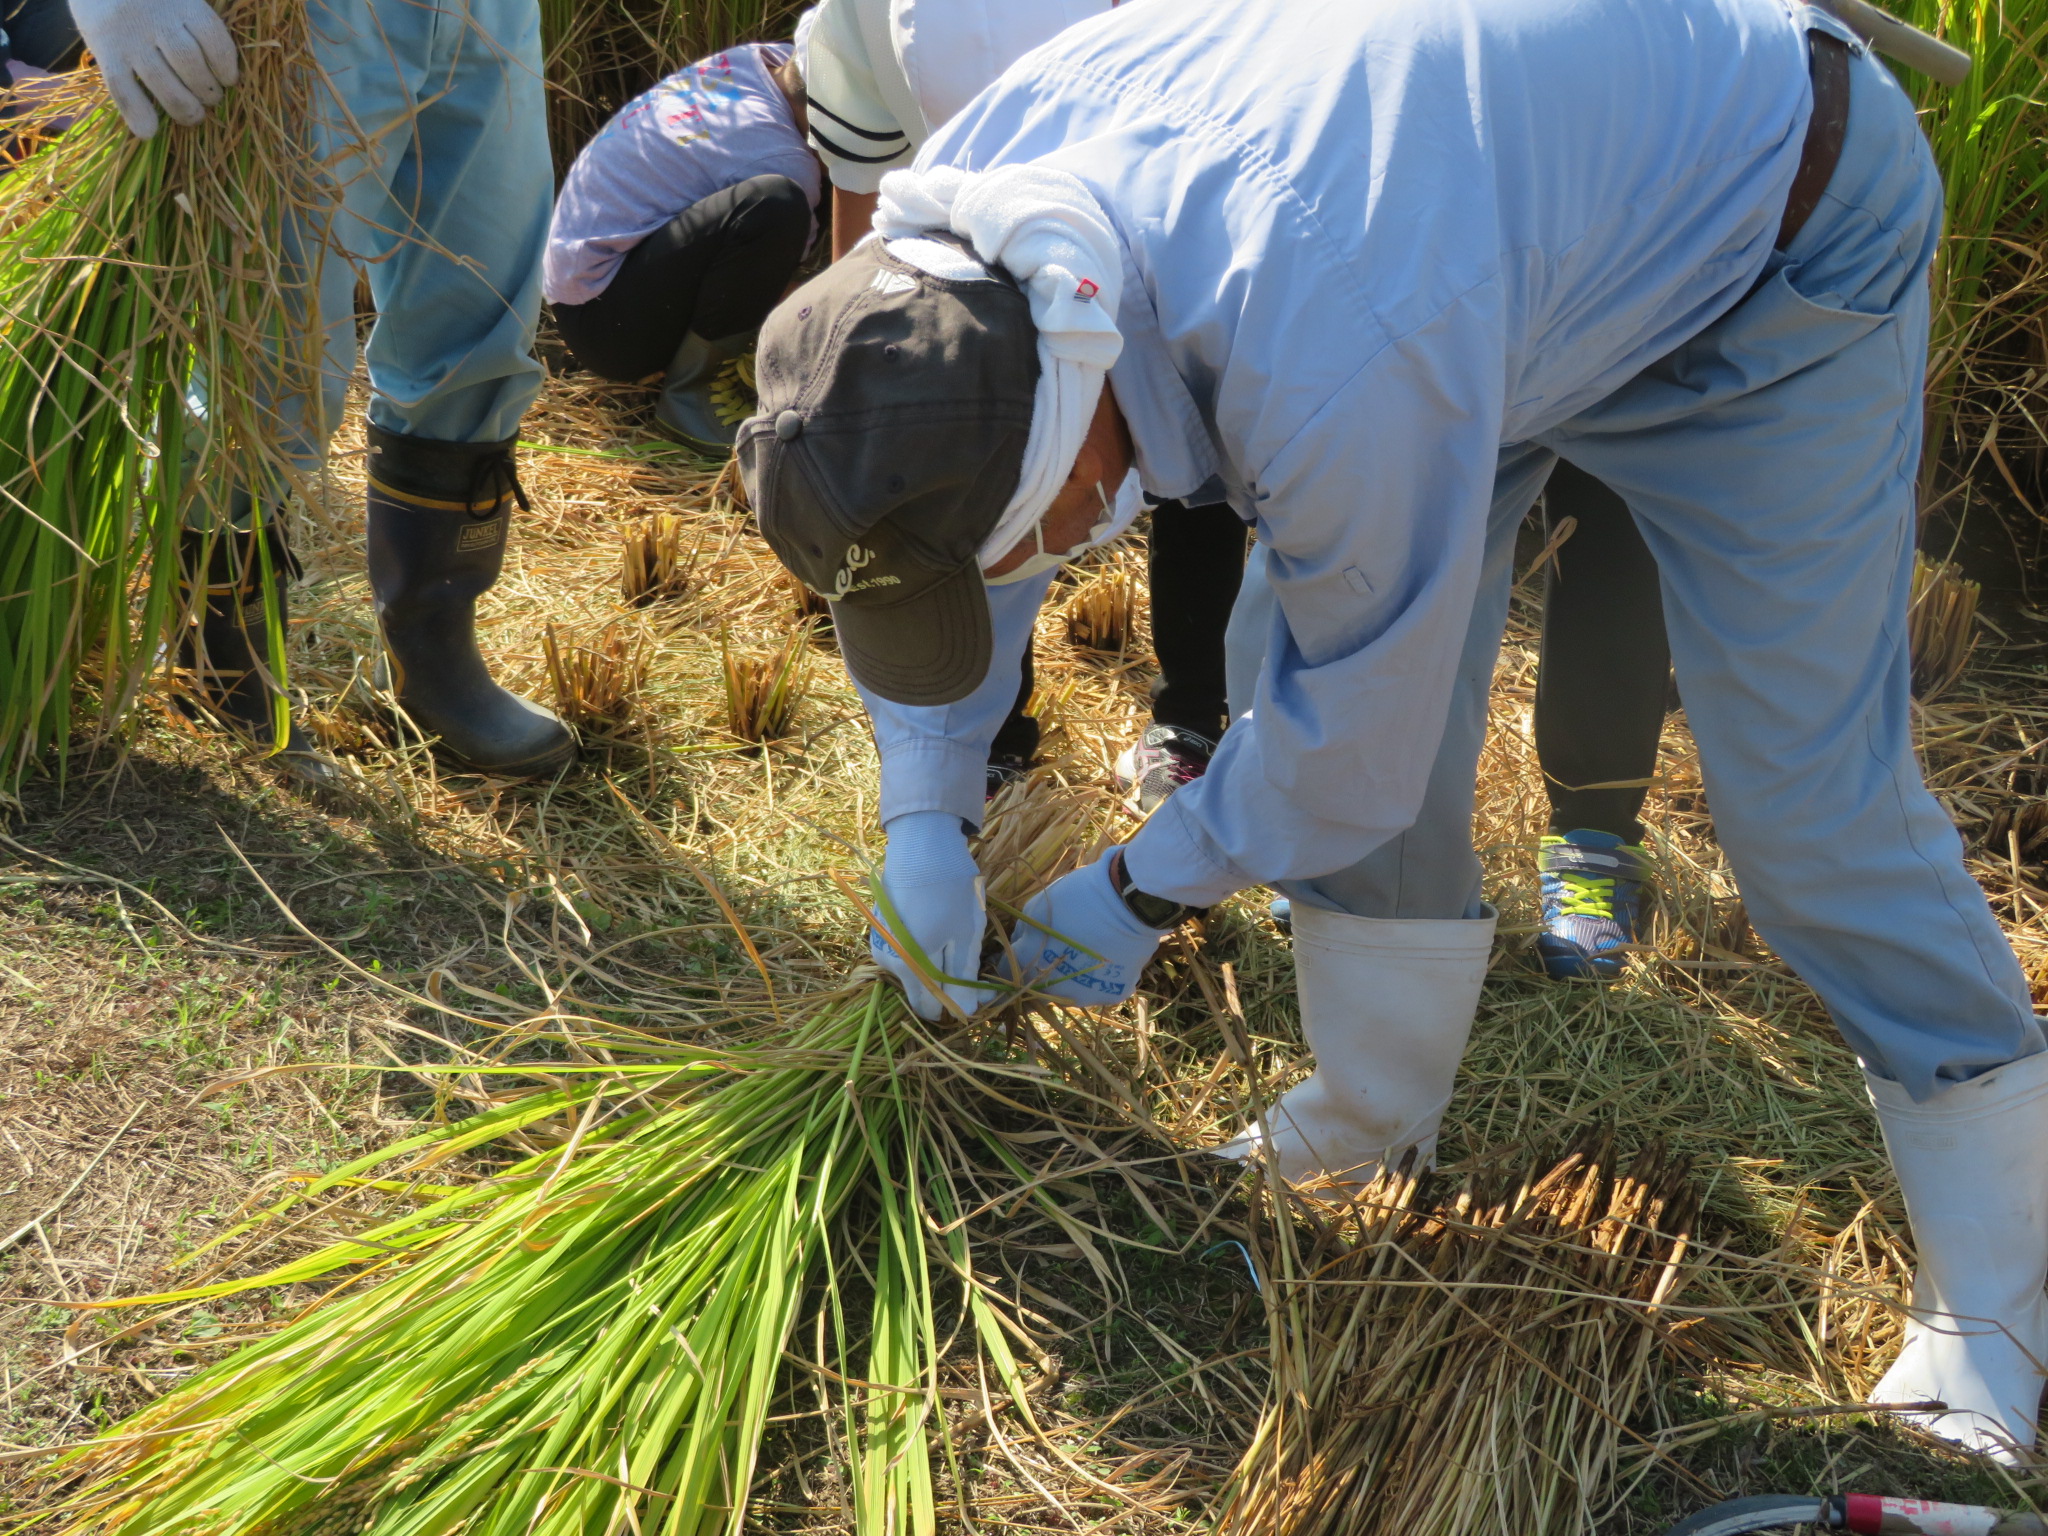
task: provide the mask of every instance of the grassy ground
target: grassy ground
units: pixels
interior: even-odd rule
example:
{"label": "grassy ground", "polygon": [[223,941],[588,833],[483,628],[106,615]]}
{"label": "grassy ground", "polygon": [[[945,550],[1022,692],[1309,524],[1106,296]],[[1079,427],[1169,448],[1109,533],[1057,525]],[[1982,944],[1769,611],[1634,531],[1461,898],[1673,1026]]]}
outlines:
{"label": "grassy ground", "polygon": [[[360,465],[344,459],[299,534],[309,571],[293,645],[310,716],[358,777],[354,791],[316,804],[155,701],[125,752],[28,792],[0,849],[0,1240],[0,1341],[0,1511],[35,1508],[37,1449],[75,1439],[160,1391],[295,1301],[262,1297],[121,1336],[122,1315],[77,1316],[61,1304],[142,1290],[266,1191],[462,1103],[404,1070],[463,1036],[450,1014],[532,1021],[573,1001],[682,1027],[763,968],[783,987],[827,986],[861,956],[860,924],[833,875],[857,874],[875,840],[873,754],[828,641],[801,658],[789,733],[764,748],[730,733],[727,673],[782,665],[807,616],[713,467],[646,445],[647,397],[558,378],[528,427],[536,508],[489,610],[487,642],[503,679],[572,711],[587,740],[581,772],[538,787],[446,773],[396,732],[366,691],[369,623],[356,529]],[[1650,1532],[1717,1496],[1840,1488],[2009,1502],[2031,1493],[1901,1431],[1812,1409],[1862,1400],[1892,1345],[1904,1226],[1853,1066],[1815,1001],[1753,938],[1719,857],[1682,718],[1674,718],[1650,815],[1666,875],[1651,952],[1617,988],[1559,988],[1538,979],[1528,958],[1541,801],[1529,741],[1533,653],[1519,628],[1501,663],[1479,831],[1504,937],[1443,1151],[1452,1166],[1610,1125],[1628,1148],[1659,1137],[1690,1161],[1705,1208],[1687,1323],[1666,1338],[1653,1401],[1633,1418],[1606,1527]],[[1248,1437],[1262,1384],[1265,1314],[1244,1270],[1242,1211],[1202,1162],[1157,1158],[1220,1141],[1254,1092],[1283,1085],[1299,1058],[1286,945],[1249,896],[1171,946],[1144,1003],[1081,1034],[1135,1082],[1119,1144],[1153,1148],[1150,1173],[1075,1171],[1061,1183],[1070,1229],[999,1228],[993,1246],[1046,1344],[1067,1462],[1005,1467],[976,1493],[991,1527],[1171,1529],[1195,1519]],[[1965,683],[1924,713],[1926,758],[2033,976],[2048,981],[2043,868],[2029,849],[2045,790],[2039,652],[1986,635]],[[1075,785],[1098,784],[1139,720],[1149,667],[1137,547],[1094,559],[1048,608],[1038,644],[1046,754]],[[763,1528],[832,1526],[830,1458],[794,1432],[762,1497],[781,1509]],[[682,570],[673,595],[636,607],[620,595],[623,539],[654,537]]]}

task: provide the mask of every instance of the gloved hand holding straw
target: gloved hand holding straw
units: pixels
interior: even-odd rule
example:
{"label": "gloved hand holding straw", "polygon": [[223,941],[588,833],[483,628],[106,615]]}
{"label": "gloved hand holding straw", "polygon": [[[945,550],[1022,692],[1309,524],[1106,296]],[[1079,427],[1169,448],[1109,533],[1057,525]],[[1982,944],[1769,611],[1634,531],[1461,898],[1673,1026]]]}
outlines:
{"label": "gloved hand holding straw", "polygon": [[110,96],[129,129],[140,138],[153,137],[158,125],[158,105],[178,124],[195,126],[238,78],[237,48],[224,22],[204,0],[71,0],[72,17],[87,48],[98,64]]}
{"label": "gloved hand holding straw", "polygon": [[[915,811],[896,816],[885,826],[888,842],[881,882],[880,916],[899,945],[939,977],[957,979],[940,987],[943,994],[970,1015],[992,997],[996,989],[971,984],[978,971],[986,916],[981,876],[968,847],[966,827],[958,817],[941,811]],[[945,1012],[939,997],[882,932],[870,930],[870,948],[877,965],[902,982],[912,1009],[921,1019],[936,1020]]]}
{"label": "gloved hand holding straw", "polygon": [[1123,1002],[1135,991],[1139,978],[1162,938],[1187,915],[1187,910],[1156,898],[1138,897],[1157,904],[1162,927],[1141,918],[1118,889],[1119,849],[1096,862],[1061,878],[1027,903],[1010,940],[1014,959],[1004,962],[1011,975],[1043,993],[1083,1007],[1107,1007]]}

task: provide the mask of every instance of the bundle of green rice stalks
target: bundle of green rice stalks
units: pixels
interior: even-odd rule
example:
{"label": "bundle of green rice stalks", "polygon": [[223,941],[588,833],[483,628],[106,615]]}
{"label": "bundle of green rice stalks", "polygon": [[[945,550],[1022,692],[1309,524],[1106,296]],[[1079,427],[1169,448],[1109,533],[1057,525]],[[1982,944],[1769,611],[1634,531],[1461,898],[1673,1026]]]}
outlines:
{"label": "bundle of green rice stalks", "polygon": [[[0,230],[10,257],[0,268],[0,786],[15,784],[44,750],[70,743],[75,686],[88,675],[100,688],[103,718],[113,720],[151,667],[177,615],[177,530],[188,518],[198,524],[236,488],[281,487],[291,476],[271,402],[293,398],[312,380],[315,357],[294,320],[308,276],[281,232],[319,197],[312,160],[301,152],[311,91],[303,5],[282,0],[230,0],[221,10],[242,48],[242,81],[201,126],[134,140],[102,98],[89,70],[36,94],[20,130],[29,138],[73,113],[79,117],[0,180]],[[272,621],[272,669],[282,676],[281,635]]]}
{"label": "bundle of green rice stalks", "polygon": [[[408,1189],[419,1207],[254,1279],[202,1286],[127,1304],[175,1304],[265,1285],[339,1279],[321,1302],[56,1464],[71,1490],[41,1525],[114,1536],[320,1533],[710,1536],[750,1526],[750,1491],[764,1438],[797,1380],[832,1393],[852,1527],[862,1533],[931,1533],[939,1517],[930,1445],[947,1446],[936,1371],[954,1328],[978,1343],[997,1398],[1023,1399],[1003,1321],[975,1282],[948,1154],[956,1129],[988,1120],[987,1106],[948,1105],[970,1074],[889,986],[869,979],[785,1012],[777,1027],[734,1045],[668,1045],[621,1029],[603,1037],[617,1064],[480,1069],[528,1074],[510,1102],[359,1160],[319,1181],[267,1220],[339,1189]],[[459,1154],[521,1136],[546,1147],[476,1182],[425,1186]]]}
{"label": "bundle of green rice stalks", "polygon": [[1478,1530],[1569,1536],[1595,1528],[1606,1508],[1629,1416],[1643,1405],[1653,1375],[1663,1312],[1684,1282],[1693,1199],[1686,1169],[1653,1147],[1619,1168],[1608,1143],[1592,1139],[1553,1165],[1485,1170],[1448,1192],[1442,1179],[1390,1173],[1352,1204],[1301,1207],[1312,1245],[1294,1247],[1295,1223],[1275,1223],[1275,1246],[1263,1266],[1273,1327],[1274,1377],[1266,1416],[1225,1501],[1222,1529],[1261,1536],[1446,1536]]}

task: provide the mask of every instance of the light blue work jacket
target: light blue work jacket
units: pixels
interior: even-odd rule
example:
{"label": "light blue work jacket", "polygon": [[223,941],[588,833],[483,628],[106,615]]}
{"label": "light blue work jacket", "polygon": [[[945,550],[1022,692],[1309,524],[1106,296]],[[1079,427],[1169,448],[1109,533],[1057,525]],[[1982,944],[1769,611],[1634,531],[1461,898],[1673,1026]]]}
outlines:
{"label": "light blue work jacket", "polygon": [[1248,717],[1233,726],[1206,776],[1178,792],[1133,842],[1129,867],[1146,890],[1203,903],[1248,885],[1342,869],[1412,822],[1437,749],[1473,600],[1499,450],[1559,424],[1698,332],[1742,298],[1768,257],[1800,152],[1809,104],[1805,8],[1768,0],[1138,0],[1067,31],[1019,61],[930,142],[918,162],[978,168],[1040,159],[1087,183],[1125,244],[1124,354],[1110,375],[1151,496],[1184,496],[1215,475],[1259,530],[1282,615]]}

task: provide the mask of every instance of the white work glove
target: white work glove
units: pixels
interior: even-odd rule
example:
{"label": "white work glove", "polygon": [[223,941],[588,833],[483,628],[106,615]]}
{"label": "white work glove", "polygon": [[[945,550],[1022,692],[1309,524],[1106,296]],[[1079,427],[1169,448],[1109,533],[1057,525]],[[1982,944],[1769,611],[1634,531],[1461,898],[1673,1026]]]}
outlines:
{"label": "white work glove", "polygon": [[[985,916],[982,879],[968,847],[966,827],[959,817],[936,810],[900,814],[886,825],[888,842],[881,882],[884,899],[879,914],[904,949],[921,958],[931,971],[957,980],[941,988],[968,1015],[992,997],[996,989],[972,984],[979,971]],[[877,965],[902,982],[913,1010],[922,1019],[937,1020],[944,1011],[939,999],[881,933],[870,930],[870,948]]]}
{"label": "white work glove", "polygon": [[1147,925],[1132,913],[1114,888],[1108,871],[1112,855],[1061,878],[1028,902],[1010,941],[1020,979],[1043,993],[1083,1007],[1105,1007],[1121,1003],[1134,992],[1141,973],[1167,931]]}
{"label": "white work glove", "polygon": [[179,125],[196,125],[238,77],[237,49],[225,24],[205,0],[71,0],[72,17],[86,46],[101,69],[108,92],[129,129],[138,137],[151,138],[158,125],[157,104]]}

